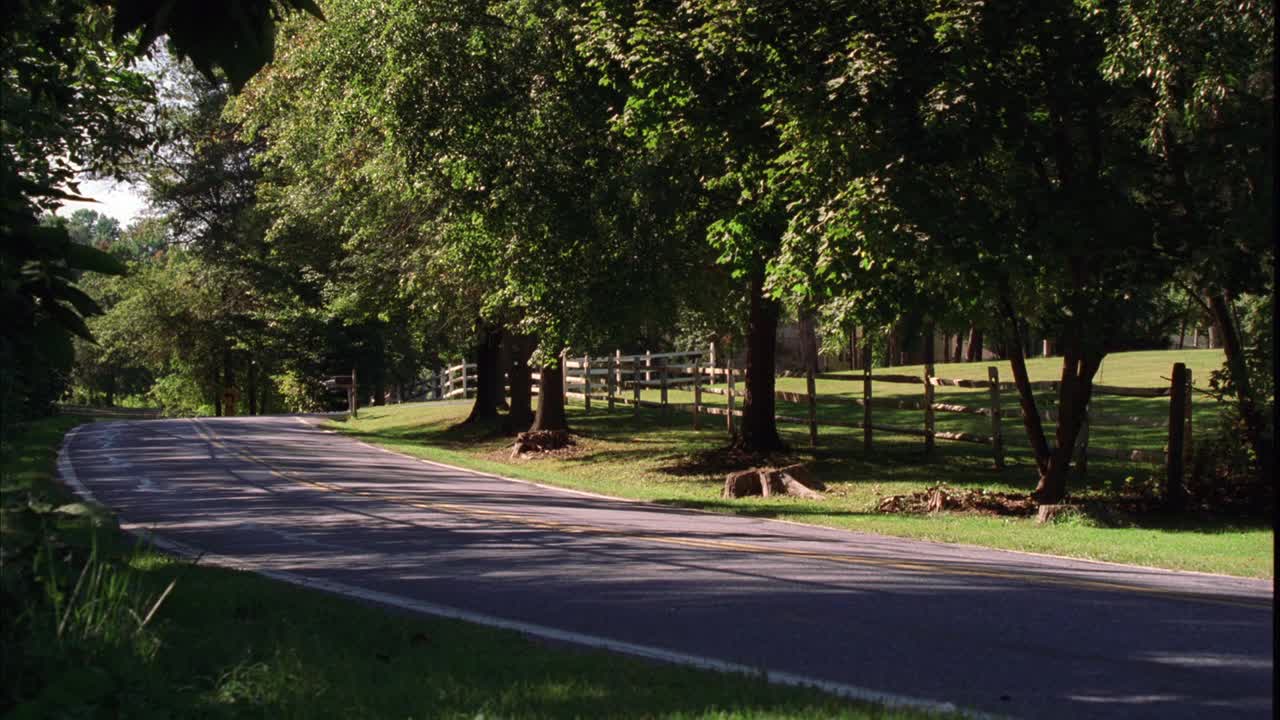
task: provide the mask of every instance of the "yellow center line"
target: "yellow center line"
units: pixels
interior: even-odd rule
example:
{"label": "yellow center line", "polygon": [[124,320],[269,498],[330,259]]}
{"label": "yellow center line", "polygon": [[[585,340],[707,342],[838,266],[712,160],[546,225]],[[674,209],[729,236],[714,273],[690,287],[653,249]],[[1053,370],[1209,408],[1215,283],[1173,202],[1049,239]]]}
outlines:
{"label": "yellow center line", "polygon": [[701,549],[710,549],[759,554],[778,555],[850,565],[879,567],[914,572],[1006,580],[1080,589],[1100,590],[1211,603],[1253,609],[1271,609],[1272,603],[1267,601],[1223,597],[1192,592],[1102,580],[1054,577],[1036,573],[956,567],[940,563],[859,556],[784,548],[721,540],[673,537],[641,531],[632,531],[587,524],[572,524],[445,502],[429,502],[413,497],[363,490],[305,478],[292,471],[279,468],[247,449],[232,449],[202,423],[193,419],[193,424],[207,442],[244,459],[258,464],[282,479],[335,493],[377,499],[381,501],[479,519],[498,520],[524,526],[575,534],[591,534],[626,537],[644,542]]}

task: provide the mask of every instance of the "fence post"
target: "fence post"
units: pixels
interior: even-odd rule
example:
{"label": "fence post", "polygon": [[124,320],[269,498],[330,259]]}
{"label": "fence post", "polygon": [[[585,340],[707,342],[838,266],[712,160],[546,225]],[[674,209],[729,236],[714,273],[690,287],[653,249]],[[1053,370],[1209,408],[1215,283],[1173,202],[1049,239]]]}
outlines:
{"label": "fence post", "polygon": [[863,407],[864,451],[870,452],[872,444],[871,409],[872,394],[871,361],[871,349],[870,344],[864,341],[863,354]]}
{"label": "fence post", "polygon": [[640,368],[639,357],[635,356],[633,359],[633,400],[634,398],[633,412],[638,414],[641,396],[641,372]]}
{"label": "fence post", "polygon": [[1186,419],[1187,384],[1185,363],[1175,363],[1172,370],[1169,417],[1165,497],[1166,504],[1172,509],[1181,509],[1185,506],[1186,490],[1183,480],[1184,468],[1184,434]]}
{"label": "fence post", "polygon": [[435,400],[442,400],[444,395],[445,376],[446,368],[439,368],[437,371],[435,381],[436,379]]}
{"label": "fence post", "polygon": [[468,398],[468,368],[464,357],[461,367],[461,380],[463,392],[463,399]]}
{"label": "fence post", "polygon": [[624,388],[623,369],[623,364],[621,351],[616,349],[614,354],[615,368],[615,375],[614,379],[615,389],[615,394],[620,394]]}
{"label": "fence post", "polygon": [[816,415],[816,387],[813,366],[813,362],[807,364],[806,371],[807,400],[810,447],[815,448],[817,444],[818,430]]}
{"label": "fence post", "polygon": [[608,363],[606,380],[608,412],[612,412],[615,408],[615,393],[616,353],[620,351],[615,351],[615,355],[610,355],[608,359]]}
{"label": "fence post", "polygon": [[349,395],[349,408],[352,418],[358,417],[358,408],[359,407],[357,377],[356,370],[353,366],[351,373],[351,387]]}
{"label": "fence post", "polygon": [[590,410],[591,403],[590,356],[584,354],[582,363],[584,386],[584,405],[586,410]]}
{"label": "fence post", "polygon": [[925,335],[924,360],[924,409],[925,453],[931,457],[935,451],[935,412],[933,407],[934,399],[934,387],[932,380],[935,372],[934,355],[934,332],[931,326]]}
{"label": "fence post", "polygon": [[[717,367],[716,362],[716,344],[713,340],[709,345],[709,367],[713,369]],[[712,381],[714,384],[714,374],[712,377]]]}
{"label": "fence post", "polygon": [[659,375],[660,379],[661,403],[665,410],[668,404],[668,358],[660,358],[659,365],[660,363]]}
{"label": "fence post", "polygon": [[735,436],[735,421],[734,417],[735,401],[735,385],[733,371],[732,355],[731,354],[726,357],[727,395],[727,410],[726,421],[729,434],[731,438]]}
{"label": "fence post", "polygon": [[700,427],[701,397],[701,384],[702,370],[700,361],[696,361],[693,367],[694,388],[693,411],[693,429],[697,431]]}
{"label": "fence post", "polygon": [[1185,369],[1186,390],[1184,406],[1185,410],[1185,422],[1183,442],[1184,448],[1184,473],[1186,468],[1193,467],[1194,453],[1194,446],[1192,428],[1193,379],[1191,369]]}
{"label": "fence post", "polygon": [[644,380],[646,383],[652,381],[650,369],[652,365],[651,350],[645,350],[645,365]]}
{"label": "fence post", "polygon": [[1001,422],[1002,415],[1001,402],[1001,394],[998,367],[989,365],[988,374],[990,390],[992,437],[992,443],[995,467],[998,471],[1004,468],[1004,453]]}

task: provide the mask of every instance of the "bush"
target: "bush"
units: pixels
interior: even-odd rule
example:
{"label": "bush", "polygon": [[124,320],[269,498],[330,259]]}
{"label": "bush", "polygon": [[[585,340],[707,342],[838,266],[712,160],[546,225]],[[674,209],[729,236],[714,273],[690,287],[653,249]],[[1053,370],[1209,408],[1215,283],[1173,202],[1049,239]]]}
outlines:
{"label": "bush", "polygon": [[[1274,505],[1274,487],[1270,478],[1260,478],[1257,471],[1260,458],[1247,440],[1246,425],[1235,383],[1225,365],[1210,375],[1207,393],[1219,403],[1218,420],[1205,438],[1199,438],[1191,473],[1190,491],[1203,505],[1247,512],[1269,512]],[[1241,297],[1235,305],[1239,318],[1242,347],[1251,393],[1264,424],[1261,434],[1264,439],[1273,438],[1275,397],[1274,366],[1273,303],[1267,294]]]}
{"label": "bush", "polygon": [[296,371],[292,370],[272,376],[278,394],[286,410],[292,412],[317,412],[323,410],[324,390],[323,385],[317,380],[305,377]]}
{"label": "bush", "polygon": [[206,401],[204,389],[186,372],[175,372],[159,377],[151,389],[150,394],[162,409],[166,416],[186,417],[214,415],[214,407]]}

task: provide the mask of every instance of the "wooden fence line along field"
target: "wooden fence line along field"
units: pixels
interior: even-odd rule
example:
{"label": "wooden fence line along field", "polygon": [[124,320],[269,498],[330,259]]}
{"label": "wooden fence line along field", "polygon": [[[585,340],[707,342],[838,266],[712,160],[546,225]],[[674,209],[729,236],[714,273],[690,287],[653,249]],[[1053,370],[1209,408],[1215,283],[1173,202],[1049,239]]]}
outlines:
{"label": "wooden fence line along field", "polygon": [[[1005,445],[1001,420],[1009,411],[1001,406],[1003,391],[1016,391],[1016,383],[1001,382],[998,367],[989,366],[987,381],[936,377],[930,363],[921,376],[871,373],[867,362],[861,375],[807,374],[807,393],[775,390],[777,400],[807,406],[807,417],[777,414],[776,422],[808,426],[811,445],[816,444],[820,425],[864,430],[864,446],[869,449],[875,432],[923,437],[927,453],[938,440],[990,445],[996,468],[1003,468]],[[616,355],[610,369],[600,373],[591,370],[597,364],[610,362],[609,358],[593,359],[588,357],[567,363],[567,372],[586,370],[572,383],[583,391],[569,394],[589,407],[592,400],[632,405],[691,411],[695,429],[702,415],[724,416],[730,433],[735,419],[744,413],[735,408],[738,393],[734,382],[745,374],[740,370],[700,365],[658,365],[658,381],[627,380],[626,369],[634,366],[638,356],[628,356],[619,363]],[[1089,456],[1165,464],[1180,480],[1181,468],[1190,458],[1191,442],[1190,372],[1181,364],[1174,365],[1170,387],[1148,388],[1094,385],[1094,395],[1142,398],[1171,397],[1170,417],[1181,421],[1157,422],[1138,417],[1097,412],[1086,407],[1086,416],[1074,450],[1077,467],[1086,471]],[[863,422],[817,420],[814,379],[863,382],[863,397],[851,399],[851,405],[863,407]],[[1113,448],[1089,445],[1090,426],[1112,426],[1169,427],[1169,442],[1161,449]],[[936,429],[936,413],[954,413],[987,417],[991,424],[990,434]],[[872,408],[924,411],[924,429],[872,422]],[[934,401],[934,387],[956,387],[987,390],[985,405],[971,405]],[[873,397],[872,382],[915,384],[923,388],[921,401]],[[692,385],[694,402],[673,404],[668,401],[667,389]],[[661,401],[644,401],[639,398],[640,387],[657,387],[661,392]],[[704,393],[726,397],[728,407],[707,406],[701,401]],[[1044,392],[1057,391],[1059,382],[1030,382],[1031,389]],[[606,378],[604,394],[591,392],[593,377]],[[1060,412],[1052,408],[1039,411],[1043,420],[1058,421]],[[616,387],[631,387],[633,398],[622,401],[615,393]],[[726,387],[703,386],[703,379],[725,379]]]}
{"label": "wooden fence line along field", "polygon": [[[817,444],[820,425],[863,430],[863,448],[870,450],[875,432],[921,437],[929,454],[938,440],[989,445],[996,469],[1004,467],[1005,441],[1001,421],[1011,411],[1001,407],[1003,392],[1017,392],[1016,383],[1001,382],[997,366],[988,367],[988,380],[942,378],[933,374],[934,364],[928,363],[921,375],[871,373],[869,361],[864,361],[861,374],[806,373],[806,392],[775,390],[777,400],[807,407],[806,416],[776,414],[776,422],[807,426],[811,446]],[[730,435],[739,416],[737,381],[745,379],[745,370],[733,368],[731,358],[725,358],[725,367],[716,367],[714,345],[709,354],[701,351],[600,356],[561,356],[564,367],[562,393],[590,409],[592,402],[605,403],[610,411],[619,406],[659,408],[668,413],[678,410],[691,414],[694,429],[700,429],[702,416],[723,416]],[[1169,387],[1147,388],[1093,385],[1093,395],[1139,398],[1170,397],[1170,421],[1156,422],[1135,416],[1095,412],[1086,406],[1086,416],[1074,451],[1077,467],[1084,472],[1090,456],[1164,464],[1179,477],[1191,454],[1191,374],[1181,362],[1174,366]],[[1096,426],[1168,427],[1168,443],[1161,449],[1110,448],[1089,445],[1090,428]],[[861,422],[817,418],[816,380],[862,383],[862,398],[840,399],[863,409]],[[475,364],[462,364],[440,370],[436,398],[465,397],[474,390]],[[959,414],[989,418],[990,433],[936,429],[937,413]],[[923,411],[923,429],[873,421],[873,408]],[[987,390],[982,405],[935,401],[933,389],[939,387]],[[920,400],[873,397],[872,382],[919,385],[922,391]],[[671,403],[668,393],[672,390],[693,391],[692,403]],[[1033,391],[1056,392],[1058,381],[1029,382]],[[704,404],[703,393],[725,397],[726,407]],[[1043,420],[1058,421],[1059,413],[1051,407],[1039,412]],[[642,399],[644,389],[659,390],[659,401]],[[541,374],[533,372],[534,392],[540,392]]]}

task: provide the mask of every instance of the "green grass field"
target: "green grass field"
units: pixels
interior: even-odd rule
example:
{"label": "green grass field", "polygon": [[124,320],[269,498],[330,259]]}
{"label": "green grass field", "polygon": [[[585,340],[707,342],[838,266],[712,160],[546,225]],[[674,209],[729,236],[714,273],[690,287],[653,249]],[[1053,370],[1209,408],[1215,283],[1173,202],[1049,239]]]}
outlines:
{"label": "green grass field", "polygon": [[[1161,567],[1257,577],[1272,576],[1273,532],[1269,524],[1200,517],[1141,516],[1104,522],[1079,517],[1041,526],[1030,519],[945,513],[930,516],[881,514],[875,510],[882,497],[917,492],[942,481],[954,487],[1025,493],[1034,487],[1036,476],[1019,421],[1006,417],[1004,431],[1009,452],[1005,470],[996,472],[988,446],[939,441],[935,457],[925,458],[922,438],[876,432],[872,452],[863,452],[861,430],[822,427],[818,447],[810,450],[805,425],[780,426],[793,451],[775,462],[808,461],[830,490],[822,503],[785,498],[726,500],[719,496],[727,467],[720,449],[728,442],[723,417],[703,416],[702,429],[694,432],[689,411],[620,408],[611,413],[596,402],[589,413],[578,403],[570,404],[570,423],[581,440],[578,453],[568,457],[514,460],[509,457],[510,440],[487,428],[454,427],[468,413],[467,405],[422,403],[362,409],[357,420],[333,423],[333,427],[400,452],[523,479],[678,506],[783,519],[893,535]],[[1185,361],[1201,382],[1222,362],[1220,350],[1125,353],[1106,359],[1097,382],[1117,386],[1162,387],[1174,361]],[[1074,494],[1104,496],[1131,486],[1157,484],[1163,470],[1155,465],[1099,458],[1090,462],[1088,475],[1071,479]],[[1091,443],[1107,447],[1160,449],[1164,444],[1163,429],[1097,426]],[[859,419],[862,411],[846,399],[861,394],[861,383],[818,381],[821,417]],[[1097,410],[1156,421],[1168,414],[1167,398],[1097,398]],[[1006,362],[939,365],[941,377],[985,379],[988,365],[1000,365],[1001,380],[1012,378]],[[873,422],[923,428],[923,412],[874,408]],[[989,418],[938,414],[938,428],[989,433]],[[988,396],[985,390],[938,388],[937,401],[976,404]],[[879,397],[920,398],[920,385],[876,383],[872,393]],[[1061,361],[1050,358],[1029,361],[1031,380],[1055,380]],[[1205,429],[1217,410],[1197,396],[1192,426]],[[804,379],[781,378],[779,388],[803,393]],[[779,402],[779,413],[804,416],[804,408]],[[1017,407],[1013,393],[1005,392],[1001,404],[1012,413]],[[670,392],[670,403],[691,402],[691,393]],[[883,372],[920,375],[921,367],[898,367]],[[723,402],[723,397],[707,395],[707,403]],[[650,390],[645,399],[657,399],[659,392]]]}
{"label": "green grass field", "polygon": [[[0,490],[3,540],[1,638],[0,715],[12,718],[126,717],[131,718],[596,718],[922,718],[931,716],[847,701],[810,690],[771,686],[756,678],[665,666],[598,652],[548,646],[515,633],[407,614],[295,587],[247,573],[195,565],[143,547],[112,529],[109,514],[54,512],[74,500],[51,476],[61,436],[81,419],[55,418],[28,424],[6,438],[0,460]],[[172,581],[173,589],[144,628],[138,624]],[[98,580],[72,590],[85,565]],[[70,618],[59,633],[59,618]]]}

